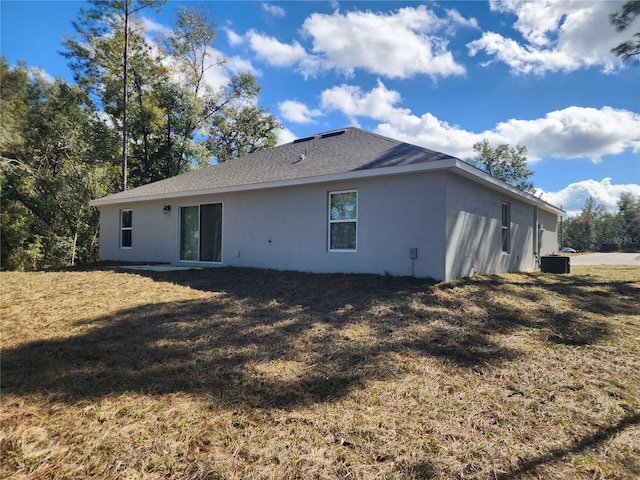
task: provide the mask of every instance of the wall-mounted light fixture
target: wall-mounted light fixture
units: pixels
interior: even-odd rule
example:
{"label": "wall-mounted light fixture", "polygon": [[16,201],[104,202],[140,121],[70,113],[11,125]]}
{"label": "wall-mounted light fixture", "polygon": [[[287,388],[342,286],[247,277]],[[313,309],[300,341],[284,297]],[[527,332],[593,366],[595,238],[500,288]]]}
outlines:
{"label": "wall-mounted light fixture", "polygon": [[163,214],[165,214],[165,215],[169,213],[171,209],[171,206],[169,205],[164,205],[163,210]]}

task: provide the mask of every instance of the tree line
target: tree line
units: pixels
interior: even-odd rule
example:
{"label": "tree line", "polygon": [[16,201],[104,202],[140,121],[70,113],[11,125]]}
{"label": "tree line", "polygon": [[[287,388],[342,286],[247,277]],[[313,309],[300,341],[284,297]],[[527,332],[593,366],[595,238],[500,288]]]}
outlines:
{"label": "tree line", "polygon": [[[98,212],[88,201],[127,188],[139,186],[208,165],[210,161],[225,162],[276,145],[279,124],[275,116],[258,104],[261,89],[252,73],[232,73],[222,58],[212,58],[217,34],[216,22],[206,8],[178,10],[172,31],[153,43],[136,14],[146,9],[160,10],[167,0],[92,0],[73,23],[75,35],[62,41],[63,53],[74,76],[74,85],[60,78],[52,82],[22,62],[10,67],[4,57],[0,57],[0,101],[3,107],[0,128],[0,155],[1,223],[0,266],[5,269],[33,269],[90,262],[98,259]],[[563,221],[563,244],[582,250],[638,250],[640,234],[640,199],[625,193],[620,199],[618,213],[609,213],[590,198],[579,216]],[[486,140],[473,145],[476,156],[468,163],[525,191],[534,192],[524,146],[501,145],[492,148]],[[640,13],[640,0],[628,1],[609,19],[618,31],[625,31]],[[626,62],[637,63],[640,47],[640,33],[634,33],[633,38],[611,50]],[[206,80],[211,74],[227,80],[214,86]]]}
{"label": "tree line", "polygon": [[[98,211],[88,204],[91,199],[173,176],[209,164],[211,160],[225,162],[277,144],[278,119],[258,104],[261,89],[252,73],[232,73],[222,58],[212,58],[217,32],[214,17],[205,9],[183,9],[177,12],[172,31],[155,43],[149,40],[142,23],[134,14],[146,8],[161,9],[165,0],[93,0],[88,9],[81,9],[74,25],[75,35],[62,41],[63,53],[74,76],[74,85],[59,78],[52,82],[22,62],[10,67],[5,58],[0,56],[0,100],[2,104],[2,122],[0,130],[1,204],[2,227],[1,264],[4,269],[32,269],[96,261],[98,249]],[[214,87],[207,79],[211,74],[227,80]]]}
{"label": "tree line", "polygon": [[563,220],[562,227],[562,246],[574,248],[579,251],[606,252],[617,251],[640,252],[640,197],[624,191],[617,202],[617,212],[609,212],[592,197],[587,199],[583,208],[578,215]]}

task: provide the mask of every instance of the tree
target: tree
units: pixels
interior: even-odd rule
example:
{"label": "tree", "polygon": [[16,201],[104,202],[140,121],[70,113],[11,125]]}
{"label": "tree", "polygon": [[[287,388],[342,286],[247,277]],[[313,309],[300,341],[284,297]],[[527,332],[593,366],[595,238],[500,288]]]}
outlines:
{"label": "tree", "polygon": [[210,109],[207,118],[208,147],[211,153],[219,162],[223,162],[250,154],[263,149],[275,146],[277,142],[277,136],[276,132],[280,125],[276,118],[265,109],[255,105],[251,102],[257,97],[261,90],[252,75],[241,74],[234,77],[227,88],[226,97],[215,109]]}
{"label": "tree", "polygon": [[0,178],[0,185],[2,193],[2,200],[0,204],[1,229],[0,256],[0,261],[3,268],[14,268],[34,265],[40,255],[40,248],[28,249],[34,240],[28,238],[33,229],[34,217],[21,203],[12,198],[11,192],[12,186],[8,184],[5,171],[12,169],[12,164],[19,162],[20,153],[25,147],[25,141],[23,127],[23,114],[27,108],[27,93],[29,82],[29,74],[25,65],[21,63],[10,71],[3,55],[0,59],[0,101],[2,105],[2,122],[0,122],[0,163],[3,174]]}
{"label": "tree", "polygon": [[[149,43],[143,34],[143,27],[132,18],[128,39],[122,33],[122,25],[126,20],[122,2],[93,2],[103,10],[82,12],[81,21],[76,27],[79,38],[65,41],[66,53],[78,83],[91,93],[116,125],[128,127],[123,131],[123,154],[128,143],[128,154],[123,156],[123,182],[128,169],[127,186],[137,186],[166,178],[208,164],[212,156],[217,156],[219,161],[239,156],[244,152],[275,145],[278,122],[264,109],[255,107],[260,90],[253,75],[243,74],[230,75],[223,61],[212,57],[216,35],[215,24],[206,11],[185,9],[179,11],[173,33],[164,40],[164,50]],[[219,157],[208,138],[214,136],[246,139],[229,156]],[[206,82],[209,69],[222,69],[229,79],[227,84],[215,88]],[[123,77],[122,54],[128,43],[128,101],[119,93]],[[163,2],[148,0],[138,4],[158,6]],[[231,125],[232,131],[220,129],[219,124]],[[235,147],[239,143],[227,140]],[[127,135],[131,142],[124,141]]]}
{"label": "tree", "polygon": [[[195,129],[204,129],[207,133],[208,137],[204,143],[216,160],[222,162],[249,154],[261,149],[272,147],[277,143],[276,131],[280,126],[276,118],[264,108],[255,105],[261,90],[255,77],[247,72],[231,75],[228,83],[216,90],[205,82],[206,72],[212,68],[224,69],[226,65],[223,60],[210,57],[217,34],[215,25],[207,11],[184,9],[179,12],[175,28],[167,43],[167,51],[174,60],[183,79],[181,83],[184,89],[183,98],[192,102],[192,107],[181,116],[182,122],[180,131],[176,130],[176,135],[181,141],[181,145],[190,145],[186,138],[191,138]],[[177,150],[174,163],[178,164],[185,155],[183,151]]]}
{"label": "tree", "polygon": [[184,76],[183,85],[197,98],[203,93],[209,93],[213,89],[205,82],[205,75],[209,69],[224,67],[225,63],[222,59],[210,59],[214,48],[215,40],[217,36],[217,29],[214,21],[209,11],[203,8],[193,9],[183,8],[177,12],[176,23],[172,33],[166,41],[167,52],[176,60],[177,71]]}
{"label": "tree", "polygon": [[602,205],[598,205],[592,196],[587,199],[583,208],[577,216],[566,219],[563,223],[563,232],[564,246],[570,246],[582,251],[615,251],[619,250],[632,251],[640,251],[640,196],[635,196],[629,192],[623,192],[618,201],[618,212],[608,212]]}
{"label": "tree", "polygon": [[83,10],[75,26],[78,37],[64,40],[65,53],[78,85],[70,85],[61,79],[51,83],[35,75],[23,63],[10,70],[3,57],[0,63],[0,80],[2,119],[0,123],[1,251],[1,261],[4,268],[37,268],[97,260],[98,213],[88,202],[127,186],[137,186],[172,176],[209,163],[212,155],[222,162],[276,144],[276,118],[257,105],[260,89],[253,74],[223,72],[229,82],[215,88],[207,83],[207,69],[226,68],[224,62],[210,58],[216,29],[209,17],[186,10],[180,15],[166,51],[149,42],[133,14],[141,8],[161,6],[166,0],[91,0],[91,9]]}
{"label": "tree", "polygon": [[493,149],[486,139],[481,142],[474,144],[473,148],[477,155],[469,162],[474,166],[494,177],[504,181],[526,192],[533,193],[534,189],[534,184],[529,179],[534,172],[527,168],[527,151],[526,147],[518,145],[512,148],[507,144],[502,144]]}
{"label": "tree", "polygon": [[[137,41],[131,53],[140,56],[145,54],[144,49],[146,45],[135,32],[130,29],[135,13],[150,6],[158,10],[167,0],[91,0],[93,8],[80,10],[80,22],[74,22],[73,26],[80,37],[80,41],[68,38],[64,43],[68,50],[64,55],[72,60],[71,66],[79,83],[93,89],[102,85],[103,75],[107,74],[119,79],[122,102],[121,107],[122,154],[122,190],[126,190],[128,185],[128,108],[130,85],[129,81],[130,55],[130,44],[132,40]],[[105,89],[104,94],[108,93],[110,89]]]}
{"label": "tree", "polygon": [[619,251],[621,247],[621,237],[622,227],[623,227],[620,214],[609,212],[605,212],[597,219],[596,226],[597,250],[603,252]]}
{"label": "tree", "polygon": [[[621,32],[626,30],[640,14],[640,0],[631,0],[624,3],[620,9],[610,15],[610,20],[617,32]],[[633,34],[633,38],[621,43],[610,51],[623,59],[624,62],[633,62],[636,56],[635,63],[640,65],[640,31]]]}
{"label": "tree", "polygon": [[618,201],[618,213],[620,217],[621,229],[621,234],[620,243],[622,248],[629,251],[640,251],[640,196],[636,196],[629,192],[623,192]]}
{"label": "tree", "polygon": [[1,64],[0,80],[4,119],[5,115],[9,120],[1,141],[2,233],[2,265],[11,268],[38,268],[49,265],[67,265],[96,259],[98,212],[88,204],[90,200],[114,191],[114,165],[112,161],[116,153],[117,139],[92,108],[84,91],[59,79],[52,83],[32,73],[22,64],[9,70],[3,57]]}
{"label": "tree", "polygon": [[578,217],[578,238],[574,240],[578,246],[577,248],[582,251],[598,251],[600,242],[598,240],[597,228],[599,223],[606,212],[605,208],[601,205],[597,204],[595,197],[588,197],[582,210]]}
{"label": "tree", "polygon": [[[169,176],[181,173],[195,165],[199,167],[207,165],[211,156],[204,138],[200,132],[204,132],[209,109],[219,108],[219,103],[224,100],[224,95],[215,91],[214,87],[206,82],[206,73],[213,69],[225,69],[225,62],[218,58],[213,58],[217,29],[209,11],[203,8],[193,9],[183,8],[177,12],[176,24],[171,34],[165,41],[165,47],[174,67],[173,76],[178,79],[167,85],[163,97],[166,118],[164,140],[162,148],[166,171]],[[221,92],[225,87],[220,87]]]}

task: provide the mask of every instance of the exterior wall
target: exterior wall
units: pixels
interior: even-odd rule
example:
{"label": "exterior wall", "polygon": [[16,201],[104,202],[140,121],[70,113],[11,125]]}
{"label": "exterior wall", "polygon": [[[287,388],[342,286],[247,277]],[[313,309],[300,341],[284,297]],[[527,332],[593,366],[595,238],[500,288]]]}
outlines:
{"label": "exterior wall", "polygon": [[[445,280],[472,275],[535,270],[536,264],[538,223],[543,225],[540,255],[546,255],[557,251],[557,216],[451,172],[437,171],[291,187],[277,188],[149,202],[140,202],[100,208],[100,259],[130,262],[152,262],[179,264],[179,239],[180,206],[223,202],[222,263],[197,265],[251,267],[329,273],[335,272],[410,275]],[[328,245],[328,209],[329,191],[358,190],[357,252],[330,252]],[[132,248],[119,248],[120,209],[133,210]],[[501,215],[503,202],[510,204],[511,224],[511,249],[507,255],[501,248]],[[417,258],[411,261],[410,248],[418,248]],[[170,214],[163,214],[163,205],[171,205]]]}
{"label": "exterior wall", "polygon": [[[542,256],[557,251],[557,217],[515,198],[483,186],[453,173],[447,173],[447,215],[446,226],[448,241],[446,256],[446,280],[478,274],[488,274],[519,271],[532,271],[536,268],[537,240],[538,223],[542,223],[544,227],[540,252]],[[503,203],[510,204],[510,253],[502,252],[502,235],[501,220]]]}
{"label": "exterior wall", "polygon": [[559,244],[559,226],[558,217],[554,214],[539,210],[539,215],[538,220],[543,229],[541,238],[540,253],[542,255],[547,255],[559,252],[560,249]]}
{"label": "exterior wall", "polygon": [[[163,206],[171,202],[146,202],[100,207],[100,259],[130,262],[163,262],[172,263],[176,259],[178,231],[178,212],[173,210],[177,207],[172,203],[170,213],[163,215]],[[120,248],[120,213],[121,209],[132,209],[132,248]]]}
{"label": "exterior wall", "polygon": [[[135,203],[113,207],[101,207],[101,235],[100,258],[106,260],[179,263],[179,227],[180,207],[202,203],[223,202],[222,263],[215,265],[296,270],[324,273],[336,272],[411,275],[444,279],[445,271],[445,172],[431,172],[363,179],[293,187],[248,191],[211,196],[191,197],[172,201]],[[330,252],[328,246],[328,192],[353,189],[358,190],[357,252]],[[133,211],[132,249],[119,248],[119,211],[130,207]],[[412,261],[409,248],[418,248],[418,257]],[[171,213],[163,216],[162,209],[165,204],[171,204]]]}

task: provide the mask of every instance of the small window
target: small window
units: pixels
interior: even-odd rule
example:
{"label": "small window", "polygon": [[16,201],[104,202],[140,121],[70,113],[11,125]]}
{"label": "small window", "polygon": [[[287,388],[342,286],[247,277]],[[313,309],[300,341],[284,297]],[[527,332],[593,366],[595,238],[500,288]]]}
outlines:
{"label": "small window", "polygon": [[502,207],[501,232],[502,248],[502,252],[506,253],[510,253],[510,205],[503,202]]}
{"label": "small window", "polygon": [[329,251],[355,251],[357,246],[357,191],[344,191],[340,192],[330,192],[329,197]]}
{"label": "small window", "polygon": [[126,210],[121,210],[120,215],[120,228],[121,232],[120,239],[120,244],[121,248],[132,248],[132,212],[131,208]]}

